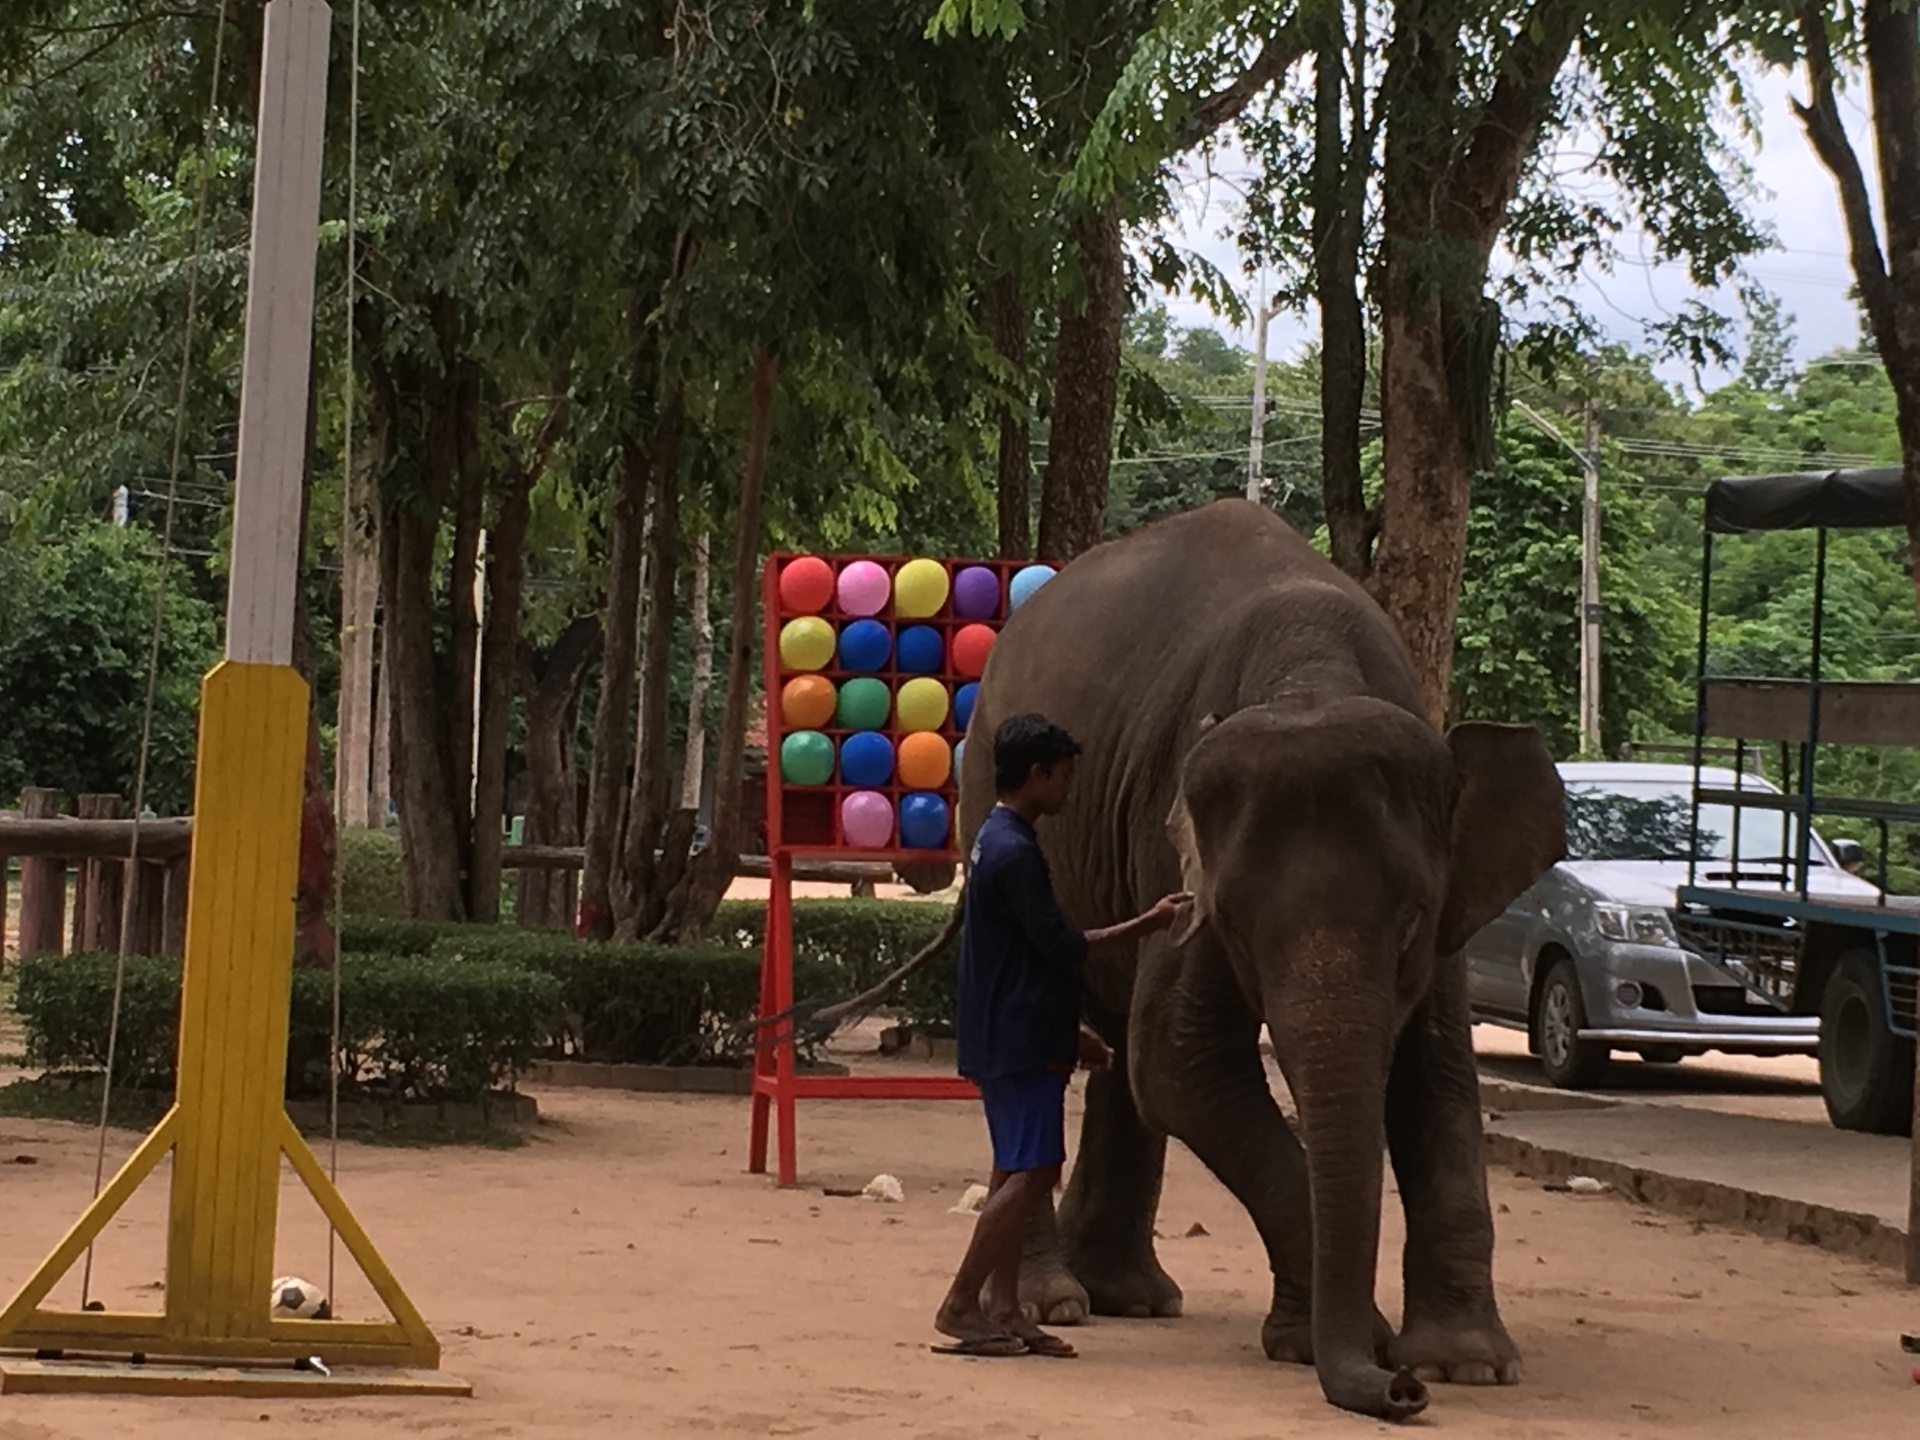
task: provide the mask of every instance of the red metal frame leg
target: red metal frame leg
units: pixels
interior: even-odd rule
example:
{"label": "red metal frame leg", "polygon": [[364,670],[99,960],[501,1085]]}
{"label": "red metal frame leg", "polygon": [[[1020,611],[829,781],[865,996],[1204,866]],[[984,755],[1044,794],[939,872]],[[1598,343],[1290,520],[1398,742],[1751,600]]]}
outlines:
{"label": "red metal frame leg", "polygon": [[[753,1067],[756,1083],[751,1099],[749,1173],[764,1174],[767,1167],[768,1133],[772,1098],[760,1088],[759,1077],[773,1075],[773,1051],[766,1045],[767,1035],[756,1031]],[[766,932],[763,936],[763,960],[756,1014],[763,1016],[777,1013],[772,937],[773,905],[769,902]]]}
{"label": "red metal frame leg", "polygon": [[[793,1005],[792,950],[792,859],[781,853],[772,860],[767,929],[767,947],[774,989],[774,1013],[784,1012]],[[782,1024],[778,1046],[774,1048],[775,1086],[774,1102],[777,1110],[778,1182],[783,1188],[797,1185],[795,1066],[794,1034],[791,1024]]]}

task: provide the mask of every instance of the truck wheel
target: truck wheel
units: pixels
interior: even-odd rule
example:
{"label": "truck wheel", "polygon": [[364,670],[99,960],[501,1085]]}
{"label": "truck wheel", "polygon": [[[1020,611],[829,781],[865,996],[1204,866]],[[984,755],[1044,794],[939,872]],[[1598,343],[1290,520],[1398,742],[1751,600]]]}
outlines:
{"label": "truck wheel", "polygon": [[1877,1134],[1910,1134],[1913,1116],[1914,1044],[1888,1030],[1885,999],[1875,952],[1863,948],[1848,951],[1839,958],[1822,995],[1819,1064],[1823,1096],[1831,1123],[1838,1128]]}
{"label": "truck wheel", "polygon": [[1576,1039],[1578,1031],[1586,1026],[1586,1015],[1574,963],[1569,959],[1562,959],[1555,964],[1542,985],[1535,1004],[1533,1026],[1542,1068],[1548,1080],[1557,1088],[1580,1089],[1595,1087],[1605,1076],[1610,1066],[1611,1048],[1603,1043]]}

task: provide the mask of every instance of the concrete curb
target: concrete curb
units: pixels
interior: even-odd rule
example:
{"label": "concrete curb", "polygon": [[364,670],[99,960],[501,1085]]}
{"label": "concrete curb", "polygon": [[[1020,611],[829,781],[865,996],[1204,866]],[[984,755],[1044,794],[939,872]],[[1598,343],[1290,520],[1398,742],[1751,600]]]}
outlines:
{"label": "concrete curb", "polygon": [[1484,1136],[1487,1162],[1505,1166],[1526,1177],[1559,1182],[1581,1174],[1604,1182],[1628,1199],[1683,1218],[1708,1222],[1811,1246],[1899,1270],[1905,1269],[1906,1232],[1873,1215],[1839,1210],[1818,1204],[1578,1155],[1489,1129]]}
{"label": "concrete curb", "polygon": [[[558,1088],[599,1088],[641,1093],[674,1093],[743,1096],[752,1094],[752,1071],[714,1066],[671,1066],[563,1061],[539,1063],[528,1068],[523,1077],[525,1084]],[[838,1065],[805,1066],[800,1073],[842,1075],[848,1073],[846,1067]]]}

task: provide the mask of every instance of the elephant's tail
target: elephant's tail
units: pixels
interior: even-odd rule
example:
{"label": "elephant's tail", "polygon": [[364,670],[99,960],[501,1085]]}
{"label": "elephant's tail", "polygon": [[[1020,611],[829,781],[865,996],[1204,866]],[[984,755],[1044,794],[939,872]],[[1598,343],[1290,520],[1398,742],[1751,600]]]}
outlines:
{"label": "elephant's tail", "polygon": [[818,1042],[843,1027],[862,1021],[897,991],[905,981],[939,957],[959,934],[963,924],[965,892],[964,886],[945,925],[934,939],[870,988],[852,997],[836,1001],[815,997],[799,1001],[784,1011],[768,1016],[759,1016],[737,1028],[736,1034],[751,1029],[758,1032],[756,1048],[777,1044],[786,1037],[769,1032],[791,1022],[794,1041]]}

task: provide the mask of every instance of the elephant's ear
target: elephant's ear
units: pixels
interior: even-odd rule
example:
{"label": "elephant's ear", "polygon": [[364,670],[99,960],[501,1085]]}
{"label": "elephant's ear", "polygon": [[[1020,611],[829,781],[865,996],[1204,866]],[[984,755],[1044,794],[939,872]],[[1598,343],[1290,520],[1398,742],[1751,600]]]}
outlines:
{"label": "elephant's ear", "polygon": [[1213,904],[1213,888],[1202,865],[1191,815],[1183,797],[1176,797],[1167,821],[1168,833],[1179,855],[1182,875],[1182,889],[1194,897],[1193,903],[1178,917],[1169,933],[1172,942],[1177,946],[1185,944],[1208,920]]}
{"label": "elephant's ear", "polygon": [[1442,955],[1454,953],[1565,855],[1564,789],[1548,749],[1535,727],[1472,722],[1457,725],[1446,734],[1455,770],[1455,795],[1450,834],[1451,883],[1436,932],[1436,949]]}

